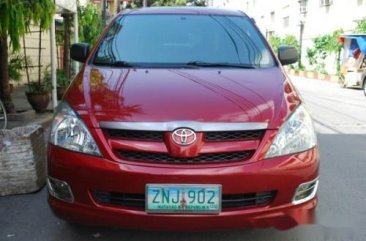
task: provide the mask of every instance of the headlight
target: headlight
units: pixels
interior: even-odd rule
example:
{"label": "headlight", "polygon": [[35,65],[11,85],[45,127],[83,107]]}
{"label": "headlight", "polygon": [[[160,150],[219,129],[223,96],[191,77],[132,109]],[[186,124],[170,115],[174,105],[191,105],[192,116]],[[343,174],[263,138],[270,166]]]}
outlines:
{"label": "headlight", "polygon": [[291,115],[283,125],[277,134],[274,140],[266,154],[265,158],[270,158],[304,151],[312,148],[317,144],[316,135],[313,126],[312,120],[309,114],[301,104]]}
{"label": "headlight", "polygon": [[99,156],[101,155],[99,150],[94,140],[85,125],[77,116],[70,106],[63,101],[58,107],[58,109],[53,121],[51,129],[50,142],[54,145],[70,150]]}

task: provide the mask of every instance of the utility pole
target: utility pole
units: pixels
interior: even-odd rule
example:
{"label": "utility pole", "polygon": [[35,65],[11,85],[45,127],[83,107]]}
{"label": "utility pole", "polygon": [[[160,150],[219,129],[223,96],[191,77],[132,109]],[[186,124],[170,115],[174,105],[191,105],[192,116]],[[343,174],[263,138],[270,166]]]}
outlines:
{"label": "utility pole", "polygon": [[143,7],[147,7],[147,0],[143,0]]}
{"label": "utility pole", "polygon": [[302,68],[302,54],[303,36],[304,28],[306,15],[307,13],[307,1],[309,0],[298,0],[299,5],[300,9],[300,16],[299,14],[300,19],[299,23],[300,27],[299,45],[299,54],[298,67],[299,69]]}

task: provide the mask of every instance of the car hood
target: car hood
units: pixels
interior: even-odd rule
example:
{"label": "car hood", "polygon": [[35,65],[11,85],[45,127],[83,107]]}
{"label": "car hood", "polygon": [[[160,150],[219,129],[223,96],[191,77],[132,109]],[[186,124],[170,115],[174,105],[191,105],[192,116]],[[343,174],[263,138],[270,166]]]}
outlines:
{"label": "car hood", "polygon": [[98,127],[101,121],[155,122],[178,121],[223,122],[267,122],[269,128],[278,128],[294,107],[298,105],[300,99],[293,87],[288,81],[281,68],[255,69],[215,69],[211,68],[189,69],[165,69],[101,68],[85,67],[72,84],[67,93],[65,99],[89,126]]}

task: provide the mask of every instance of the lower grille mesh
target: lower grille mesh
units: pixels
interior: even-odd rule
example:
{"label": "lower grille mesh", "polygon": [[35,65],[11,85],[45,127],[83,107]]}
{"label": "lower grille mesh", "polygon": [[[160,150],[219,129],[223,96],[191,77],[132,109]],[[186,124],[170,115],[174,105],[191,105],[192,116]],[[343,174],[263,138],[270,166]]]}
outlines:
{"label": "lower grille mesh", "polygon": [[[268,191],[270,192],[265,192],[242,194],[226,194],[222,195],[222,210],[226,209],[243,208],[249,207],[264,206],[269,204],[274,198],[276,194],[276,191]],[[98,191],[94,191],[94,196],[97,202],[104,204],[121,206],[135,208],[144,209],[145,205],[145,194],[128,194],[112,192]]]}
{"label": "lower grille mesh", "polygon": [[253,151],[232,152],[228,153],[218,153],[202,154],[196,157],[188,158],[181,158],[173,157],[168,154],[162,153],[152,153],[142,152],[122,151],[118,151],[118,154],[122,159],[134,161],[142,161],[166,163],[208,163],[223,162],[240,161],[249,159],[253,155]]}

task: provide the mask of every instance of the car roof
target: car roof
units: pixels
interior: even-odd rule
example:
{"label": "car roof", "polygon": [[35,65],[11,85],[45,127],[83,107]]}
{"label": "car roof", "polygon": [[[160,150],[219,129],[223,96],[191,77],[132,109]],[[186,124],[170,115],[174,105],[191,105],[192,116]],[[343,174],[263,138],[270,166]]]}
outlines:
{"label": "car roof", "polygon": [[246,14],[241,11],[237,10],[220,9],[216,8],[202,7],[145,7],[147,8],[133,9],[127,10],[120,13],[121,14],[133,15],[146,14],[183,14],[204,15],[215,15],[236,16],[247,16]]}

